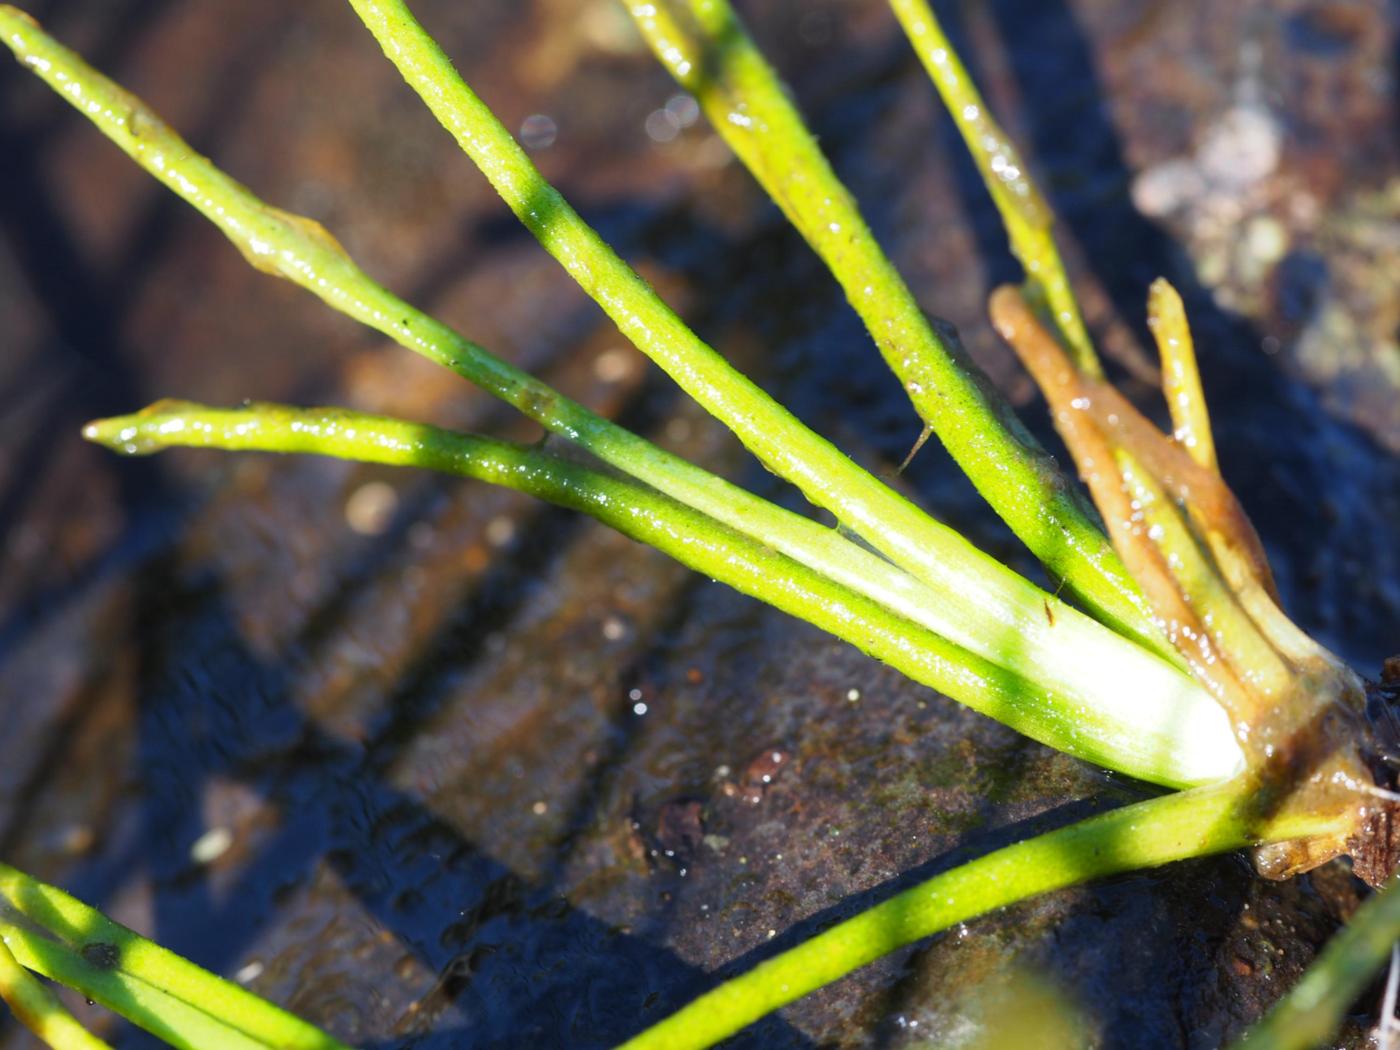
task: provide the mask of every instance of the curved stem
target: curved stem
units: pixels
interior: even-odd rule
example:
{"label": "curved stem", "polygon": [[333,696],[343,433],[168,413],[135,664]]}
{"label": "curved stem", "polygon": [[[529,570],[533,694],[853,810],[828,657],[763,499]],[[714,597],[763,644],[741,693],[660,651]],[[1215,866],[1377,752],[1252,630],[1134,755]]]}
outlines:
{"label": "curved stem", "polygon": [[[1150,733],[1136,720],[1141,696],[1130,697],[1115,718],[1089,709],[1034,676],[1019,674],[937,635],[856,591],[732,528],[643,485],[509,443],[341,409],[297,409],[271,404],[224,410],[178,402],[160,402],[141,414],[90,423],[84,435],[120,451],[143,454],[173,445],[313,453],[387,464],[425,467],[500,484],[587,514],[707,575],[828,631],[910,676],[1042,742],[1097,763],[1130,767],[1157,781],[1200,782],[1212,768],[1232,772],[1239,756],[1216,704],[1166,713],[1159,732]],[[1064,659],[1095,665],[1104,655],[1091,646],[1077,649],[1066,635]],[[1008,648],[1018,644],[1013,632],[999,636]]]}
{"label": "curved stem", "polygon": [[1101,377],[1102,370],[1081,316],[1052,232],[1054,217],[1009,137],[995,120],[926,0],[890,0],[890,4],[961,134],[1004,223],[1013,252],[1022,263],[1031,282],[1039,288],[1079,370],[1090,376]]}
{"label": "curved stem", "polygon": [[216,1016],[125,972],[94,966],[78,952],[32,929],[0,922],[0,933],[24,967],[75,990],[180,1050],[206,1050],[211,1046],[224,1050],[266,1050],[280,1045],[251,1037],[235,1025],[238,1016]]}
{"label": "curved stem", "polygon": [[[21,963],[82,992],[164,1039],[193,1047],[246,1045],[279,1047],[285,1050],[344,1050],[344,1044],[290,1013],[146,939],[61,890],[41,882],[8,865],[0,864],[0,905],[16,918],[0,915],[5,939]],[[209,1032],[222,1033],[223,1042],[211,1042]]]}
{"label": "curved stem", "polygon": [[19,1021],[45,1043],[57,1050],[110,1050],[109,1045],[84,1028],[47,988],[17,961],[10,947],[0,938],[0,996]]}
{"label": "curved stem", "polygon": [[[135,160],[217,224],[254,264],[301,285],[335,308],[455,371],[611,464],[683,503],[752,537],[1027,680],[1043,683],[1050,694],[1071,698],[1096,741],[1084,754],[1131,775],[1172,785],[1207,782],[1231,775],[1241,758],[1227,724],[1208,696],[1189,678],[1011,572],[835,454],[859,482],[856,491],[831,482],[849,496],[853,490],[873,523],[888,509],[907,564],[922,569],[923,581],[808,518],[785,511],[672,455],[571,401],[414,308],[365,276],[328,233],[311,221],[270,207],[194,151],[138,99],[95,72],[12,7],[0,5],[0,36],[33,71],[47,81]],[[1136,683],[1131,696],[1121,688],[1122,680]],[[499,137],[510,138],[490,117]]]}
{"label": "curved stem", "polygon": [[871,232],[853,198],[837,176],[779,80],[726,0],[629,0],[628,9],[651,48],[679,83],[696,97],[714,127],[833,273],[921,416],[994,509],[1048,569],[1104,621],[1174,662],[1175,652],[1153,624],[1149,610],[1077,492],[961,346],[954,333],[942,333],[933,326]]}
{"label": "curved stem", "polygon": [[[710,413],[727,425],[758,458],[896,563],[939,590],[973,588],[991,600],[998,589],[1024,590],[1024,581],[853,463],[828,441],[812,432],[699,338],[563,199],[541,174],[492,112],[462,79],[444,53],[401,0],[349,0],[390,59],[495,188],[520,220],[616,323],[621,331]],[[1042,514],[1042,501],[1057,484],[1029,468],[1016,472],[989,450],[994,466],[982,479],[1029,520]],[[1074,550],[1081,542],[1062,519],[1043,529],[1047,547]],[[1078,552],[1103,567],[1112,556],[1101,534],[1095,533],[1096,553]],[[971,440],[984,441],[1002,425],[991,426],[985,413],[972,427]],[[959,396],[950,390],[946,412],[959,412]]]}
{"label": "curved stem", "polygon": [[623,1045],[628,1050],[681,1050],[711,1046],[772,1011],[900,947],[1009,904],[1098,877],[1226,851],[1257,842],[1298,837],[1322,829],[1322,820],[1290,818],[1260,821],[1251,813],[1252,782],[1241,779],[1138,803],[1005,848],[931,878],[718,986]]}

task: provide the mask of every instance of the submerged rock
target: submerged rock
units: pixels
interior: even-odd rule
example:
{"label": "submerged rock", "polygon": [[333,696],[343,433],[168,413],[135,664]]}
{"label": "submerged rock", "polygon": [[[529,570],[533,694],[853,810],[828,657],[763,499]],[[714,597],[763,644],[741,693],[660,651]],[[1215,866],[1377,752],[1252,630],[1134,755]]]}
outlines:
{"label": "submerged rock", "polygon": [[[387,1047],[610,1045],[706,987],[920,877],[1146,791],[1033,744],[821,636],[587,522],[475,485],[319,461],[177,453],[130,464],[79,442],[79,423],[166,395],[335,402],[537,440],[460,382],[365,337],[293,290],[264,279],[10,69],[0,69],[0,132],[21,147],[1,209],[0,306],[9,327],[0,494],[0,689],[10,722],[0,761],[6,858],[62,883],[140,930],[290,1006],[349,1041]],[[1394,649],[1400,614],[1399,400],[1391,395],[1395,256],[1386,233],[1395,176],[1394,93],[1379,56],[1396,27],[1379,5],[1347,5],[1363,28],[1316,5],[1119,4],[971,6],[957,38],[1045,184],[1078,267],[1089,320],[1116,363],[1131,368],[1146,284],[1166,272],[1187,296],[1226,473],[1260,526],[1287,603],[1307,630],[1369,672]],[[617,366],[618,336],[505,214],[343,9],[245,0],[175,6],[83,0],[54,23],[217,157],[272,200],[312,211],[381,279],[562,388],[711,467],[770,494],[778,489],[650,370]],[[419,1],[423,18],[507,120],[555,128],[539,159],[586,216],[729,356],[864,463],[892,475],[920,429],[835,286],[699,120],[661,143],[646,128],[676,90],[601,7]],[[1234,1037],[1295,979],[1358,898],[1340,867],[1276,886],[1230,856],[1112,880],[1027,903],[896,954],[764,1021],[735,1042],[752,1047],[973,1045],[987,1033],[982,993],[1035,973],[1090,1047],[1208,1048]],[[757,33],[916,292],[1023,403],[1028,389],[984,320],[986,290],[1012,273],[996,221],[923,77],[880,6],[806,3],[747,5]],[[1144,217],[1129,194],[1136,174],[1196,153],[1199,133],[1243,106],[1240,51],[1251,40],[1263,50],[1255,71],[1279,137],[1229,199],[1242,226],[1218,224],[1220,179],[1171,185],[1172,206]],[[898,480],[985,549],[1030,573],[1028,560],[931,444]],[[190,849],[216,826],[233,836],[227,850],[196,863]],[[1023,415],[1049,441],[1037,404]]]}

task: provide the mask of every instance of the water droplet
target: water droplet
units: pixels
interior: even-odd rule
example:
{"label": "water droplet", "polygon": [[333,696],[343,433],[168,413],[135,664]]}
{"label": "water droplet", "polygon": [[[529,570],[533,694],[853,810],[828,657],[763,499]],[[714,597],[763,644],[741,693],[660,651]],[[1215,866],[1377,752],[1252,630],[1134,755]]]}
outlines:
{"label": "water droplet", "polygon": [[524,119],[520,125],[519,134],[520,140],[527,150],[536,151],[547,149],[555,143],[558,131],[556,122],[547,114],[532,114]]}
{"label": "water droplet", "polygon": [[659,143],[668,143],[676,139],[682,129],[682,125],[678,117],[667,108],[660,108],[652,111],[646,118],[644,124],[644,129],[648,137],[653,141]]}
{"label": "water droplet", "polygon": [[696,100],[690,95],[686,93],[679,93],[669,98],[665,105],[665,110],[673,116],[681,128],[688,128],[696,122],[700,113],[700,108]]}

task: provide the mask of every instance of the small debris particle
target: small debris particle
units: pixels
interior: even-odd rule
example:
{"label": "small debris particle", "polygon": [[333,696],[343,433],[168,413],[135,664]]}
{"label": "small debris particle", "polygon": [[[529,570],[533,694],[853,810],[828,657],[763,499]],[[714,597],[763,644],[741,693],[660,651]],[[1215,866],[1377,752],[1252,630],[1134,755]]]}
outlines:
{"label": "small debris particle", "polygon": [[705,839],[703,823],[703,808],[700,801],[692,799],[681,799],[668,802],[660,809],[657,822],[657,841],[668,856],[678,856],[684,859],[690,857]]}
{"label": "small debris particle", "polygon": [[1288,233],[1282,223],[1270,216],[1258,216],[1251,220],[1246,227],[1243,246],[1255,263],[1264,268],[1274,265],[1286,255],[1289,248]]}
{"label": "small debris particle", "polygon": [[516,530],[515,525],[507,516],[497,516],[488,523],[485,529],[485,537],[489,545],[499,548],[506,546],[514,539]]}
{"label": "small debris particle", "polygon": [[1226,111],[1205,133],[1195,156],[1200,168],[1209,180],[1226,187],[1241,188],[1254,184],[1271,174],[1277,168],[1282,152],[1282,136],[1278,123],[1265,108],[1253,105],[1238,105]]}
{"label": "small debris particle", "polygon": [[628,378],[633,373],[635,361],[632,355],[627,350],[620,348],[613,348],[600,353],[593,363],[593,370],[596,377],[605,383],[618,383]]}
{"label": "small debris particle", "polygon": [[1135,178],[1131,187],[1131,198],[1138,211],[1149,218],[1163,218],[1190,205],[1201,197],[1206,191],[1205,179],[1192,161],[1185,158],[1177,158],[1146,169]]}
{"label": "small debris particle", "polygon": [[92,827],[85,824],[73,824],[64,829],[59,837],[60,848],[71,855],[81,855],[86,853],[92,848],[97,838]]}
{"label": "small debris particle", "polygon": [[766,748],[747,764],[739,779],[738,789],[743,800],[756,805],[761,801],[767,788],[775,782],[781,770],[791,758],[790,752],[778,747],[771,746]]}
{"label": "small debris particle", "polygon": [[348,526],[356,533],[367,536],[378,536],[384,534],[389,527],[398,504],[398,496],[392,486],[382,481],[370,481],[356,488],[346,502],[344,514]]}
{"label": "small debris particle", "polygon": [[198,865],[206,865],[214,862],[231,848],[234,838],[232,831],[226,827],[221,826],[208,829],[191,845],[189,853],[190,859]]}
{"label": "small debris particle", "polygon": [[120,950],[116,945],[105,942],[91,942],[84,945],[80,952],[83,959],[92,967],[102,970],[112,970],[116,968],[120,960]]}

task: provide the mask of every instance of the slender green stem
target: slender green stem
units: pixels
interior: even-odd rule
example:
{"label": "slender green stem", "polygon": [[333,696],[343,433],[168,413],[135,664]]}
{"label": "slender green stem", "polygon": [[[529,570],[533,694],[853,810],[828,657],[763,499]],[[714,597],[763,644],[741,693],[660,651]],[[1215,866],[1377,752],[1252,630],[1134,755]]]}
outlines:
{"label": "slender green stem", "polygon": [[110,1050],[107,1044],[83,1027],[46,987],[19,963],[6,943],[0,939],[0,996],[19,1021],[45,1043],[57,1050]]}
{"label": "slender green stem", "polygon": [[[1111,651],[1138,652],[1001,567],[866,474],[785,412],[694,336],[548,186],[398,0],[350,0],[384,46],[527,224],[630,336],[764,460],[926,582],[957,595],[945,639],[898,604],[934,617],[943,598],[885,566],[890,600],[873,599],[863,573],[826,564],[855,545],[776,509],[654,449],[497,360],[368,281],[320,226],[268,207],[191,151],[133,97],[95,76],[12,8],[0,5],[0,31],[19,55],[135,157],[220,225],[255,265],[309,287],[337,307],[471,378],[656,488],[513,445],[350,412],[261,406],[224,411],[168,402],[147,413],[91,425],[86,435],[130,453],[172,445],[310,452],[386,463],[424,466],[502,484],[587,513],[709,575],[826,629],[920,680],[1059,748],[1120,768],[1136,764],[1166,783],[1193,783],[1234,767],[1239,755],[1228,735],[1190,722],[1195,687],[1175,691],[1161,684],[1177,671],[1143,653],[1173,707],[1143,757],[1123,737],[1143,737],[1138,694],[1127,719],[1110,725],[1106,707],[1085,713],[1078,697],[1045,686],[1058,672],[1032,676],[1011,668],[1053,662],[1055,649],[1118,667]],[[704,1046],[874,958],[968,918],[1084,879],[1266,841],[1335,831],[1322,816],[1260,821],[1251,804],[1253,781],[1239,780],[1148,801],[996,852],[917,886],[728,982],[634,1040],[635,1046]],[[0,865],[0,890],[11,911],[0,916],[0,988],[31,996],[19,963],[78,988],[178,1046],[339,1047],[331,1037],[129,931],[52,887]],[[1003,186],[1000,191],[1028,228],[1040,221]],[[1047,632],[1017,619],[1040,601]],[[1361,979],[1338,963],[1329,988]],[[1018,664],[1012,646],[1035,651],[1035,659]],[[1110,675],[1116,689],[1143,679]],[[995,624],[990,640],[968,625]]]}
{"label": "slender green stem", "polygon": [[[509,443],[341,409],[296,409],[271,404],[224,410],[178,402],[160,402],[141,414],[89,423],[84,435],[126,453],[149,453],[173,445],[284,452],[306,452],[387,464],[420,466],[500,484],[587,514],[707,575],[830,632],[924,684],[940,690],[1030,736],[1099,764],[1129,764],[1158,781],[1193,782],[1237,759],[1238,751],[1212,750],[1214,739],[1233,740],[1217,731],[1216,720],[1228,724],[1215,704],[1200,709],[1194,726],[1179,719],[1153,738],[1134,726],[1132,705],[1125,706],[1117,722],[1087,711],[1033,677],[1022,676],[934,634],[854,590],[732,528],[643,485]],[[1016,645],[1014,632],[1003,635],[1006,646]],[[1083,651],[1078,658],[1093,662],[1094,651]]]}
{"label": "slender green stem", "polygon": [[[276,1047],[282,1050],[336,1050],[344,1045],[301,1019],[146,939],[57,888],[38,881],[18,870],[0,863],[0,903],[10,914],[3,918],[5,939],[21,963],[76,989],[174,1044],[195,1047],[248,1045]],[[209,1032],[223,1032],[226,1042],[210,1042]]]}
{"label": "slender green stem", "polygon": [[[1108,659],[1141,661],[1143,651],[1132,645],[1116,647],[1112,632],[1036,588],[852,463],[828,442],[810,431],[702,342],[598,236],[542,177],[518,144],[457,73],[444,53],[413,17],[402,0],[350,0],[391,59],[527,227],[613,318],[623,332],[711,413],[729,426],[758,457],[899,565],[940,593],[967,598],[961,621],[940,626],[952,640],[977,652],[989,637],[999,653],[1034,651],[1038,676],[1083,675],[1089,666],[1069,652],[1094,651]],[[1138,678],[1117,676],[1108,690],[1094,690],[1101,711],[1125,701],[1120,683]],[[1029,506],[1039,507],[1038,492],[1019,492]],[[1069,641],[1072,636],[1085,641],[1085,651]],[[1020,641],[1004,644],[1010,629]],[[1033,615],[1039,601],[1043,615]]]}
{"label": "slender green stem", "polygon": [[1238,1050],[1310,1050],[1327,1044],[1338,1031],[1345,1015],[1377,970],[1391,957],[1392,948],[1400,939],[1400,877],[1360,906],[1345,927],[1328,944],[1302,978],[1241,1041]]}
{"label": "slender green stem", "polygon": [[[520,220],[613,319],[623,333],[710,413],[725,423],[756,456],[902,567],[940,589],[986,588],[986,581],[1010,572],[850,461],[828,441],[816,435],[698,338],[547,182],[493,113],[462,79],[438,45],[413,17],[404,0],[349,0],[404,77],[482,171]],[[1056,485],[1018,456],[1024,471],[998,459],[1002,453],[987,449],[982,483],[1029,522],[1038,516]],[[1093,529],[1095,552],[1061,520],[1036,528],[1046,552],[1061,546],[1104,568],[1113,554],[1100,533]],[[991,431],[985,397],[981,414],[969,405],[968,441],[981,440]],[[1141,622],[1125,609],[1113,619]],[[1131,582],[1122,577],[1123,599],[1133,592]],[[1065,507],[1069,498],[1062,491],[1052,502]],[[949,388],[948,401],[964,396]]]}
{"label": "slender green stem", "polygon": [[1251,813],[1252,781],[1245,779],[1170,795],[1135,804],[1005,848],[941,874],[827,930],[710,991],[623,1045],[630,1050],[678,1050],[710,1046],[772,1011],[904,945],[1009,904],[1098,877],[1230,850],[1256,842],[1291,838],[1323,829],[1324,821],[1312,818],[1260,821]]}
{"label": "slender green stem", "polygon": [[216,1016],[120,970],[107,970],[93,965],[79,953],[38,931],[0,921],[0,933],[21,963],[37,973],[73,989],[118,1014],[172,1046],[186,1050],[207,1050],[210,1046],[225,1050],[265,1050],[280,1045],[251,1038],[235,1024],[236,1015]]}
{"label": "slender green stem", "polygon": [[853,198],[838,178],[781,83],[725,0],[629,0],[628,10],[655,53],[680,84],[695,96],[712,124],[834,274],[918,412],[990,504],[1040,560],[1103,621],[1174,662],[1177,655],[1155,625],[1141,595],[1085,503],[957,341],[934,328],[867,225]]}
{"label": "slender green stem", "polygon": [[[603,460],[951,640],[958,647],[1004,667],[1020,681],[1043,683],[1044,689],[1024,691],[1018,703],[1031,707],[1064,698],[1065,709],[1027,713],[1025,720],[1047,726],[1082,720],[1082,731],[1039,738],[1143,779],[1178,786],[1219,780],[1232,774],[1242,760],[1227,722],[1206,693],[1187,677],[1025,581],[932,520],[842,459],[868,489],[904,518],[903,550],[937,585],[922,582],[814,521],[774,506],[664,451],[580,406],[410,306],[368,278],[323,229],[308,220],[271,208],[190,148],[143,103],[91,69],[15,9],[0,5],[0,35],[31,69],[46,80],[135,160],[217,224],[254,264],[303,286],[334,307],[464,376],[554,431],[583,445]],[[953,682],[947,693],[964,702],[970,697]]]}
{"label": "slender green stem", "polygon": [[1000,213],[1014,253],[1022,263],[1031,282],[1040,289],[1059,333],[1064,339],[1079,370],[1096,378],[1103,374],[1083,321],[1052,232],[1054,217],[1009,137],[994,119],[926,0],[889,0],[892,8],[903,26],[919,58],[932,79],[967,146]]}

